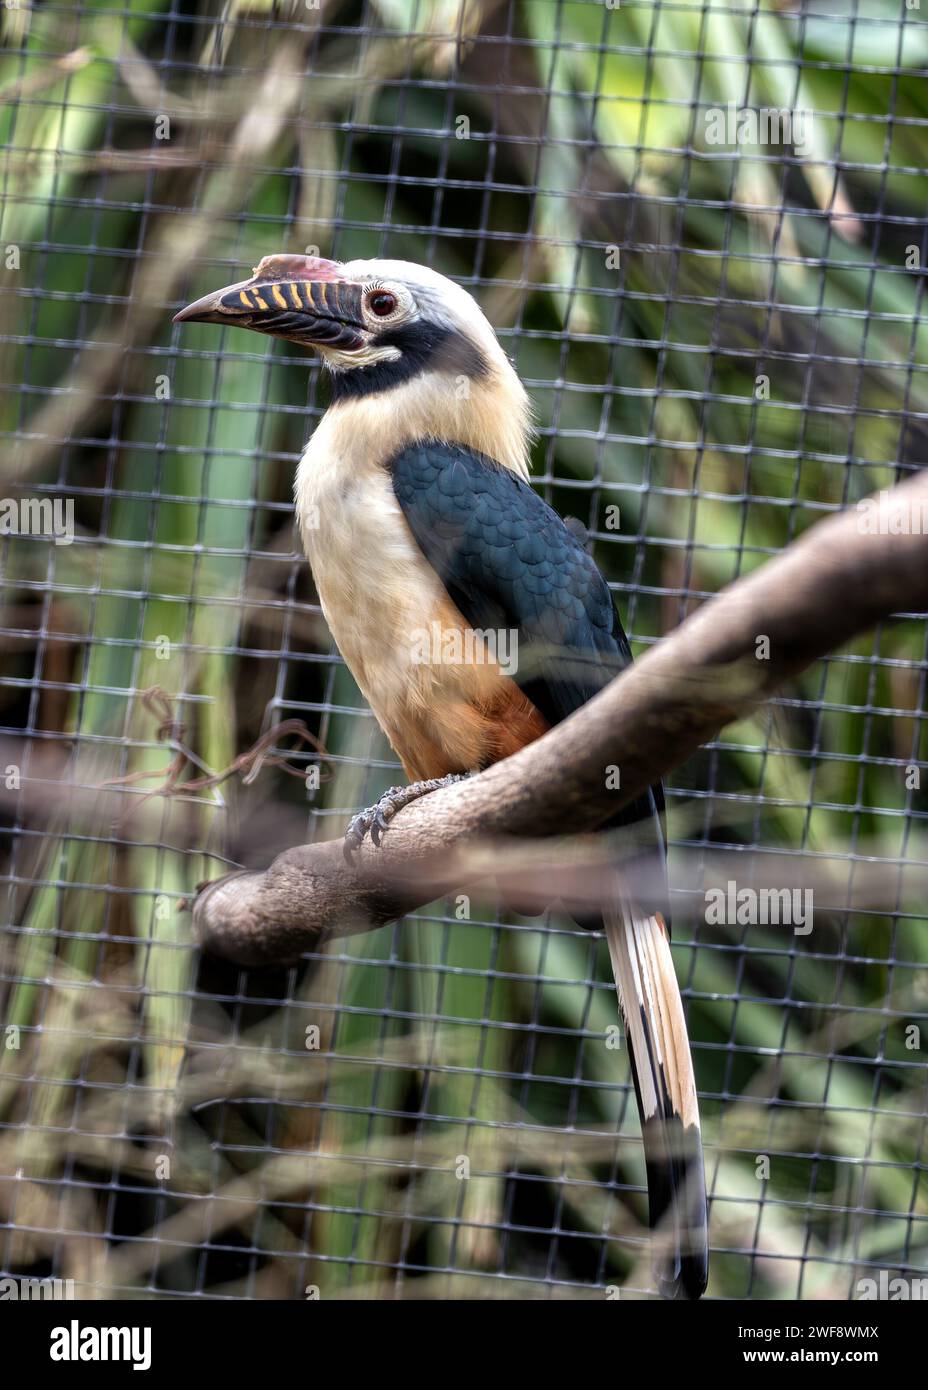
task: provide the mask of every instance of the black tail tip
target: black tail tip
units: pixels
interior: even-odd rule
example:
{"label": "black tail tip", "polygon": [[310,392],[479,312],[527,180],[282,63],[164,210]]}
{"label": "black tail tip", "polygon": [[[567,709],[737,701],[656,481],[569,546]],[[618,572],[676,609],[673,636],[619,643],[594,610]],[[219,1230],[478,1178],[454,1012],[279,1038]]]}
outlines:
{"label": "black tail tip", "polygon": [[672,1114],[659,1119],[649,1119],[642,1126],[648,1179],[650,1224],[658,1242],[655,1276],[661,1297],[670,1300],[697,1300],[704,1294],[708,1280],[708,1213],[701,1140],[698,1127],[683,1126],[678,1115]]}
{"label": "black tail tip", "polygon": [[701,1250],[698,1254],[683,1256],[671,1263],[667,1262],[657,1272],[657,1280],[658,1290],[662,1298],[671,1301],[698,1301],[706,1290],[708,1279],[708,1263],[707,1252]]}

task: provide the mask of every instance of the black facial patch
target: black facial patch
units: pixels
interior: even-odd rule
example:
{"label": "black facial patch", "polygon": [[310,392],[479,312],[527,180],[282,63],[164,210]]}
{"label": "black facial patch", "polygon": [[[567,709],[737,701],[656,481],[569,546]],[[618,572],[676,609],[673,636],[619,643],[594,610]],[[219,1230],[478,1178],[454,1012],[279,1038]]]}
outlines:
{"label": "black facial patch", "polygon": [[394,389],[427,371],[435,371],[476,380],[488,375],[489,366],[484,355],[476,345],[456,330],[424,321],[393,328],[388,327],[373,339],[373,345],[397,348],[401,354],[398,358],[334,372],[332,376],[332,401],[353,399]]}

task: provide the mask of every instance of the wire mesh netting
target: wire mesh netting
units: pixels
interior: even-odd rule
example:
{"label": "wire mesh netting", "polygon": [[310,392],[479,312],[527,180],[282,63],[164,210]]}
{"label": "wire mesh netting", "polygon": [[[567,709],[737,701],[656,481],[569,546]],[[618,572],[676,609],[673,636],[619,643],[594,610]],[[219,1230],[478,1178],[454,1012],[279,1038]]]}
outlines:
{"label": "wire mesh netting", "polygon": [[[314,359],[292,346],[205,327],[171,328],[174,309],[278,251],[401,258],[434,266],[474,292],[531,392],[539,421],[534,483],[561,514],[581,518],[638,652],[829,512],[849,506],[922,463],[928,403],[923,303],[927,27],[916,0],[785,3],[562,0],[162,0],[4,8],[0,304],[5,489],[0,518],[0,779],[4,881],[0,1103],[0,1270],[73,1279],[78,1296],[349,1297],[595,1297],[652,1290],[640,1132],[604,941],[559,915],[507,916],[489,895],[437,903],[401,924],[330,943],[292,969],[245,971],[195,953],[184,903],[201,880],[343,830],[347,816],[397,779],[397,763],[331,642],[292,526],[292,471],[328,395]],[[712,1297],[852,1297],[861,1276],[922,1271],[928,1246],[923,1023],[925,1008],[925,615],[907,612],[815,667],[673,774],[668,787],[676,965],[684,992],[703,1112],[712,1213]],[[706,893],[729,884],[815,891],[811,928],[713,920]]]}

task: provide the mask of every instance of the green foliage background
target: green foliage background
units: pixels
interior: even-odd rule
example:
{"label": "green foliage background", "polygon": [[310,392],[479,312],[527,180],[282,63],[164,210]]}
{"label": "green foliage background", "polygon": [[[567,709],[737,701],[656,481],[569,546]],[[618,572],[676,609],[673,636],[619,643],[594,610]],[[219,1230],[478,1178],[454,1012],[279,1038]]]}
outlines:
{"label": "green foliage background", "polygon": [[[779,550],[823,513],[852,503],[922,462],[927,387],[923,311],[927,26],[916,11],[882,0],[842,13],[714,3],[403,0],[270,6],[266,0],[191,3],[90,1],[79,7],[7,7],[0,84],[2,426],[11,488],[76,498],[78,541],[64,548],[28,536],[0,539],[1,763],[24,766],[24,789],[3,801],[8,889],[1,1020],[18,1033],[0,1076],[0,1185],[8,1227],[3,1270],[58,1273],[105,1297],[210,1290],[251,1297],[509,1296],[629,1296],[648,1287],[640,1147],[624,1054],[603,1045],[617,1014],[603,946],[559,919],[497,920],[494,903],[437,904],[403,927],[333,943],[306,969],[246,975],[196,959],[178,902],[230,862],[261,863],[309,833],[328,838],[395,777],[392,758],[331,646],[290,528],[291,475],[326,389],[292,347],[170,324],[172,309],[283,249],[422,260],[472,284],[531,390],[539,413],[536,482],[558,509],[582,517],[638,647],[669,631],[694,605]],[[925,619],[908,614],[807,673],[775,705],[732,729],[673,778],[669,825],[679,854],[756,848],[826,866],[838,909],[866,869],[883,873],[872,908],[824,913],[812,938],[705,925],[693,876],[681,876],[674,951],[688,998],[714,1194],[712,1294],[731,1297],[847,1297],[861,1273],[925,1266],[924,1061],[905,1031],[924,1017],[928,925],[905,871],[925,863],[925,798],[906,773],[924,759]],[[226,768],[279,720],[300,716],[329,754],[318,791],[266,764],[254,780],[143,800],[179,755],[182,780]],[[812,139],[802,151],[708,145],[704,113],[729,105],[812,111]],[[173,721],[141,699],[154,686],[166,692]]]}

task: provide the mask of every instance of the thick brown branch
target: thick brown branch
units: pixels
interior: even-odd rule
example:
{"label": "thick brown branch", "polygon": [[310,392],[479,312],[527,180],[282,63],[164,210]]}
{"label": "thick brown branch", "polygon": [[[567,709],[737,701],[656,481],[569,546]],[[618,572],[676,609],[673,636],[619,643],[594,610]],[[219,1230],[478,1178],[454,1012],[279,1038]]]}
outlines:
{"label": "thick brown branch", "polygon": [[[366,841],[350,866],[344,862],[340,840],[282,853],[267,870],[228,876],[203,888],[193,908],[195,934],[207,950],[242,964],[285,963],[318,946],[322,938],[373,929],[479,877],[473,849],[509,837],[528,838],[592,830],[662,775],[675,768],[730,721],[742,716],[784,681],[891,613],[928,609],[928,477],[920,475],[889,492],[880,511],[878,534],[862,533],[863,513],[845,511],[817,524],[782,555],[719,594],[573,716],[537,742],[465,783],[431,794],[398,813],[379,851]],[[611,764],[620,768],[621,790],[609,789],[605,772]]]}

